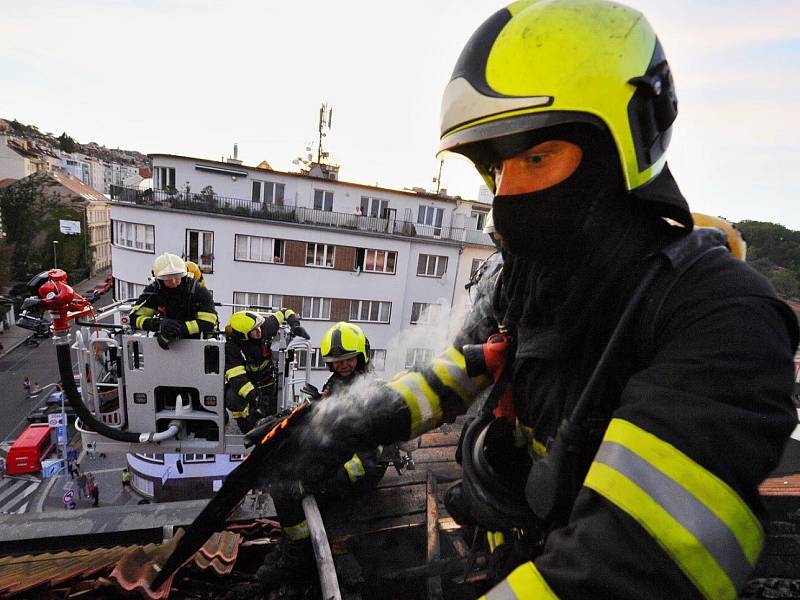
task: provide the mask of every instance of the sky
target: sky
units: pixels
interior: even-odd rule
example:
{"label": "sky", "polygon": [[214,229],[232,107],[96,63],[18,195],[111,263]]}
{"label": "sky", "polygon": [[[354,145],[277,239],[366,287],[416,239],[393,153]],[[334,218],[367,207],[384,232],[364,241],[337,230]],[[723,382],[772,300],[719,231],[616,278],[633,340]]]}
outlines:
{"label": "sky", "polygon": [[[474,30],[503,3],[477,0],[408,0],[401,2],[346,0],[335,2],[148,0],[3,0],[3,33],[0,37],[0,117],[37,125],[42,131],[67,132],[77,140],[152,153],[167,153],[214,159],[231,156],[234,142],[244,163],[253,166],[266,159],[277,170],[297,170],[291,162],[316,141],[319,105],[325,101],[333,110],[332,127],[324,146],[341,166],[339,179],[400,189],[414,186],[435,189],[441,94],[463,45]],[[773,221],[800,231],[800,116],[800,2],[796,0],[631,0],[628,4],[644,12],[661,39],[676,82],[680,109],[668,155],[671,169],[693,210],[737,220]],[[454,195],[476,199],[481,179],[466,161],[448,158],[442,166],[441,186]]]}

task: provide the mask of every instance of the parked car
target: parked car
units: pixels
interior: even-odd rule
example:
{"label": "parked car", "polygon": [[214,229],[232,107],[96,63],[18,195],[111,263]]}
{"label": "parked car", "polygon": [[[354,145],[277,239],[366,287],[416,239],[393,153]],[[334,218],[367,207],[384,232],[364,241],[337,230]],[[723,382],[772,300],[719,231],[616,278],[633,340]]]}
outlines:
{"label": "parked car", "polygon": [[92,303],[96,302],[99,298],[99,296],[93,289],[87,291],[82,294],[84,298]]}
{"label": "parked car", "polygon": [[111,283],[106,280],[96,285],[93,290],[95,295],[100,296],[108,292],[111,288]]}

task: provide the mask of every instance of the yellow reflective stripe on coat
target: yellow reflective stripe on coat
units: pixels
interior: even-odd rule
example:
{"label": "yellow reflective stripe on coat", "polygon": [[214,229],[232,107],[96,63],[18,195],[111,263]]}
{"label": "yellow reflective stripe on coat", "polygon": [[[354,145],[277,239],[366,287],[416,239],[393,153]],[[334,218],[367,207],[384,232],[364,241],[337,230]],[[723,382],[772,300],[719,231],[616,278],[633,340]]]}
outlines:
{"label": "yellow reflective stripe on coat", "polygon": [[505,544],[505,537],[503,531],[487,531],[486,536],[489,547],[490,552],[494,552],[496,548]]}
{"label": "yellow reflective stripe on coat", "polygon": [[229,369],[225,373],[225,377],[228,381],[238,376],[246,375],[246,370],[244,365],[238,365]]}
{"label": "yellow reflective stripe on coat", "polygon": [[152,317],[148,316],[138,316],[135,321],[135,327],[138,329],[143,329],[144,322]]}
{"label": "yellow reflective stripe on coat", "polygon": [[517,418],[514,433],[514,442],[516,447],[527,446],[529,454],[533,457],[543,457],[548,454],[546,446],[535,438],[532,428],[524,425]]}
{"label": "yellow reflective stripe on coat", "polygon": [[467,375],[464,355],[452,346],[434,360],[432,366],[433,371],[443,384],[452,389],[461,399],[466,407],[470,406],[477,395],[490,384],[489,377],[483,376],[471,378]]}
{"label": "yellow reflective stripe on coat", "polygon": [[764,542],[764,534],[761,524],[743,500],[724,482],[673,446],[631,423],[613,418],[584,483],[626,512],[646,530],[694,584],[706,599],[733,599],[755,565]]}
{"label": "yellow reflective stripe on coat", "polygon": [[238,393],[242,398],[246,398],[249,393],[255,389],[253,383],[248,381],[239,389]]}
{"label": "yellow reflective stripe on coat", "polygon": [[485,595],[481,596],[480,600],[558,600],[557,596],[548,585],[541,574],[532,562],[527,562],[518,567],[502,581]]}
{"label": "yellow reflective stripe on coat", "polygon": [[190,321],[186,321],[185,324],[189,335],[193,335],[199,333],[200,329],[198,324],[196,320],[192,320]]}
{"label": "yellow reflective stripe on coat", "polygon": [[141,306],[143,307],[135,308],[132,313],[138,316],[136,317],[143,316],[148,317],[153,315],[157,312],[153,308]]}
{"label": "yellow reflective stripe on coat", "polygon": [[294,541],[305,539],[310,537],[310,531],[307,520],[305,520],[300,523],[296,525],[292,526],[285,527],[284,529],[290,539]]}
{"label": "yellow reflective stripe on coat", "polygon": [[249,405],[245,405],[244,409],[238,412],[229,409],[230,416],[235,419],[247,417],[249,414]]}
{"label": "yellow reflective stripe on coat", "polygon": [[198,311],[196,314],[196,319],[208,322],[212,324],[216,325],[218,318],[217,314],[212,312],[208,312]]}
{"label": "yellow reflective stripe on coat", "polygon": [[410,372],[386,385],[398,393],[405,402],[411,413],[411,425],[410,438],[416,437],[435,426],[440,422],[442,415],[440,400],[420,372]]}
{"label": "yellow reflective stripe on coat", "polygon": [[362,461],[355,453],[352,458],[344,464],[346,470],[351,483],[355,483],[361,478],[365,476],[365,470]]}

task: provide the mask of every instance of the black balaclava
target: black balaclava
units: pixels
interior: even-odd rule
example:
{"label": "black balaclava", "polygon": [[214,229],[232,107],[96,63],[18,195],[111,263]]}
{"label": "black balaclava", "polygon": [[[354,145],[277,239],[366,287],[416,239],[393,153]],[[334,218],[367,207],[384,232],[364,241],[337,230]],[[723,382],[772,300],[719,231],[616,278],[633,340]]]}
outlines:
{"label": "black balaclava", "polygon": [[503,160],[544,141],[559,140],[574,143],[582,149],[582,159],[574,172],[565,180],[549,188],[529,193],[496,196],[493,205],[493,216],[496,229],[503,239],[503,245],[512,255],[543,260],[558,259],[567,244],[583,226],[592,203],[611,196],[618,196],[624,189],[616,150],[609,134],[592,125],[582,124],[569,124],[544,129],[489,143],[488,151]]}

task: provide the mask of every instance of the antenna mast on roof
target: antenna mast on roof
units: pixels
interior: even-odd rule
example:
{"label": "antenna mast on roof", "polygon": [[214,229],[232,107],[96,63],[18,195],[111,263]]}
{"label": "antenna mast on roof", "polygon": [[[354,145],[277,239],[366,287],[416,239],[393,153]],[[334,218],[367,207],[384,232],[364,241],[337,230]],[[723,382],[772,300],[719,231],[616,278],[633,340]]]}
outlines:
{"label": "antenna mast on roof", "polygon": [[322,164],[324,160],[328,158],[329,154],[323,150],[323,140],[327,135],[331,128],[332,116],[332,107],[329,107],[327,103],[323,103],[320,108],[319,115],[319,120],[318,133],[319,131],[318,148],[317,163]]}

